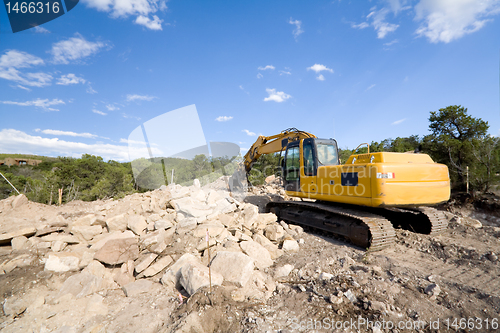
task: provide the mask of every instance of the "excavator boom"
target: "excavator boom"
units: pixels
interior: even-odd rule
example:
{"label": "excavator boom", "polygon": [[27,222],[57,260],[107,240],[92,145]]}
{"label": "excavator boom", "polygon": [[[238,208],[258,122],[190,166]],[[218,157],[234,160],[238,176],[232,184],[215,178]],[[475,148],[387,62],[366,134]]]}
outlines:
{"label": "excavator boom", "polygon": [[282,151],[286,149],[289,142],[300,140],[306,138],[316,138],[316,136],[312,134],[299,130],[295,128],[289,128],[276,135],[265,137],[267,136],[259,136],[255,143],[250,148],[244,157],[244,163],[245,169],[247,173],[251,170],[253,164],[261,155],[274,153]]}

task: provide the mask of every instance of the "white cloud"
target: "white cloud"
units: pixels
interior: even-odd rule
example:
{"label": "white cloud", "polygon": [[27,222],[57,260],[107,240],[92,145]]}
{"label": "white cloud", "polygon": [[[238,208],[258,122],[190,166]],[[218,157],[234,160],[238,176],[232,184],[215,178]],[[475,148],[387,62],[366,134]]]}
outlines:
{"label": "white cloud", "polygon": [[296,41],[297,39],[297,37],[305,31],[301,28],[302,22],[298,20],[293,20],[291,17],[288,23],[294,25],[295,25],[296,28],[293,30],[293,34]]}
{"label": "white cloud", "polygon": [[134,119],[139,120],[142,118],[134,116],[123,113],[122,114],[123,118],[130,119]]}
{"label": "white cloud", "polygon": [[418,21],[424,21],[417,30],[416,33],[419,37],[426,36],[430,42],[435,43],[442,42],[447,43],[479,30],[490,20],[486,18],[500,13],[500,1],[496,0],[485,0],[481,1],[473,0],[421,0],[415,7],[416,14],[415,19]]}
{"label": "white cloud", "polygon": [[390,46],[399,42],[399,40],[397,39],[395,39],[390,42],[384,43],[384,46]]}
{"label": "white cloud", "polygon": [[315,64],[312,66],[307,68],[307,70],[312,70],[317,73],[320,73],[322,71],[327,71],[333,73],[334,71],[332,69],[328,68],[325,66],[321,64]]}
{"label": "white cloud", "polygon": [[[61,140],[57,138],[44,138],[40,136],[33,136],[18,130],[12,129],[4,129],[0,131],[0,151],[7,153],[18,153],[51,156],[66,156],[79,157],[83,154],[89,154],[101,156],[105,159],[113,159],[119,161],[129,161],[129,149],[133,151],[137,149],[136,155],[132,154],[132,156],[139,155],[142,148],[137,148],[126,146],[99,143],[91,144]],[[162,152],[155,147],[151,147],[155,156],[161,156]]]}
{"label": "white cloud", "polygon": [[33,106],[43,108],[44,110],[51,111],[59,111],[59,109],[50,108],[49,106],[61,104],[65,104],[65,102],[61,100],[57,99],[53,99],[52,101],[49,101],[49,99],[43,99],[38,98],[38,99],[31,101],[22,102],[6,101],[0,101],[0,103],[12,105],[25,106]]}
{"label": "white cloud", "polygon": [[369,86],[365,91],[366,91],[370,90],[376,86],[376,84],[373,84]]}
{"label": "white cloud", "polygon": [[107,113],[94,109],[93,108],[92,112],[100,115],[105,116],[107,115]]}
{"label": "white cloud", "polygon": [[369,24],[367,22],[363,22],[359,24],[357,24],[351,23],[351,27],[353,28],[360,29],[364,29],[369,27]]}
{"label": "white cloud", "polygon": [[120,109],[120,108],[116,106],[111,104],[108,104],[104,106],[110,111],[115,111]]}
{"label": "white cloud", "polygon": [[317,80],[324,81],[325,79],[325,78],[321,73],[320,75],[316,77]]}
{"label": "white cloud", "polygon": [[50,33],[50,31],[43,27],[39,26],[35,26],[34,28],[34,32],[37,33],[41,33],[45,34],[46,33]]}
{"label": "white cloud", "polygon": [[28,86],[41,87],[50,85],[52,78],[50,74],[40,72],[34,73],[23,73],[18,69],[23,68],[29,68],[33,66],[44,65],[44,61],[40,58],[24,52],[15,50],[7,50],[0,58],[0,78],[4,79]]}
{"label": "white cloud", "polygon": [[49,135],[69,136],[76,137],[92,138],[96,138],[99,136],[89,133],[78,133],[69,131],[53,130],[49,129],[43,130],[37,129],[34,131],[43,133]]}
{"label": "white cloud", "polygon": [[259,68],[258,66],[258,70],[260,70],[264,71],[270,69],[270,70],[274,70],[276,68],[272,65],[267,65],[264,67],[260,66]]}
{"label": "white cloud", "polygon": [[256,133],[250,131],[246,129],[242,130],[242,132],[244,132],[249,136],[256,136]]}
{"label": "white cloud", "polygon": [[126,97],[126,101],[129,102],[139,100],[150,101],[157,97],[146,95],[128,94]]}
{"label": "white cloud", "polygon": [[107,46],[104,42],[90,42],[80,35],[81,34],[76,33],[74,37],[53,44],[52,48],[50,52],[53,56],[54,63],[67,64],[71,61],[75,61],[92,55],[96,53],[101,49]]}
{"label": "white cloud", "polygon": [[399,26],[399,25],[386,22],[385,19],[390,10],[386,8],[383,8],[377,11],[376,8],[372,8],[372,11],[367,15],[367,19],[373,20],[371,24],[377,32],[377,38],[382,39],[389,33],[395,31]]}
{"label": "white cloud", "polygon": [[87,86],[86,92],[90,94],[94,94],[98,92],[97,91],[93,89],[90,83],[88,83],[88,88]]}
{"label": "white cloud", "polygon": [[152,20],[148,17],[141,15],[136,18],[135,23],[141,25],[142,25],[149,29],[154,30],[162,30],[161,22],[162,23],[163,22],[157,15],[153,15],[153,19]]}
{"label": "white cloud", "polygon": [[228,121],[234,118],[231,116],[220,116],[215,119],[215,120],[219,122],[223,122]]}
{"label": "white cloud", "polygon": [[393,122],[391,125],[397,125],[405,121],[407,119],[405,118],[398,120]]}
{"label": "white cloud", "polygon": [[[124,18],[130,16],[137,16],[135,23],[146,27],[153,30],[161,30],[161,24],[163,21],[158,18],[158,16],[151,14],[167,10],[166,1],[162,0],[82,0],[89,7],[97,9],[99,11],[108,12],[112,18]],[[148,18],[152,15],[153,19]]]}
{"label": "white cloud", "polygon": [[257,76],[258,79],[262,78],[264,76],[260,73],[258,73]]}
{"label": "white cloud", "polygon": [[276,89],[266,89],[266,91],[269,95],[268,97],[264,98],[264,101],[269,101],[282,102],[292,97],[292,96],[287,94],[283,92],[276,91]]}
{"label": "white cloud", "polygon": [[280,75],[290,75],[292,74],[290,69],[289,68],[285,68],[285,70],[281,70],[279,71]]}
{"label": "white cloud", "polygon": [[17,85],[16,87],[27,91],[31,91],[32,90],[28,88],[21,85]]}
{"label": "white cloud", "polygon": [[71,74],[63,75],[61,76],[56,83],[56,84],[61,85],[66,85],[77,84],[82,83],[83,85],[86,81],[86,80],[82,78],[70,73]]}

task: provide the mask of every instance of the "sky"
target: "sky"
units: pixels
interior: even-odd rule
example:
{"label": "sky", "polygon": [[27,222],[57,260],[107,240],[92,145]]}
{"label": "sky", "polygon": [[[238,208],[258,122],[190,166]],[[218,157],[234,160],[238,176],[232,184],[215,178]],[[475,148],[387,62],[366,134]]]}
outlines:
{"label": "sky", "polygon": [[[407,136],[429,134],[429,112],[452,105],[463,105],[470,115],[488,121],[491,135],[500,136],[500,0],[483,0],[277,1],[81,0],[76,7],[53,21],[18,33],[12,33],[4,6],[0,11],[0,152],[79,157],[85,153],[102,156],[106,160],[128,161],[136,155],[129,148],[136,129],[145,129],[148,122],[156,124],[155,131],[169,133],[173,145],[189,142],[196,136],[196,142],[227,142],[238,144],[244,153],[260,135],[270,136],[292,127],[312,133],[321,138],[335,138],[341,148],[354,148],[360,143]],[[188,125],[181,128],[174,122],[155,122],[165,113],[194,105],[198,115],[192,128]]]}

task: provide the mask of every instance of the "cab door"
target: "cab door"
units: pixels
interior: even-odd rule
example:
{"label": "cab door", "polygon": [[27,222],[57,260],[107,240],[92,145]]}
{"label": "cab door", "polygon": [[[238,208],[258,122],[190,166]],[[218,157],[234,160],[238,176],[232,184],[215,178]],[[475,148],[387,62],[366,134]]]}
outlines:
{"label": "cab door", "polygon": [[301,191],[307,193],[318,193],[317,186],[317,161],[314,140],[312,139],[304,139],[301,143],[302,148],[301,171]]}
{"label": "cab door", "polygon": [[283,170],[284,180],[284,187],[286,191],[299,192],[300,190],[300,149],[299,142],[291,142],[288,146],[286,151]]}

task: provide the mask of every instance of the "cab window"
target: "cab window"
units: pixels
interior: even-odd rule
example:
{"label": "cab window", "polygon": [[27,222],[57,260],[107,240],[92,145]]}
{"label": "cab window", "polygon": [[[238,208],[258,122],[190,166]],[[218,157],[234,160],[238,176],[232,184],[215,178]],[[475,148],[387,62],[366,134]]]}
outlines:
{"label": "cab window", "polygon": [[314,159],[313,155],[312,144],[310,143],[304,143],[303,147],[303,151],[304,157],[303,155],[304,168],[304,172],[305,176],[314,176]]}
{"label": "cab window", "polygon": [[299,179],[299,170],[300,164],[299,147],[293,147],[288,149],[285,162],[286,178],[285,176],[286,181],[294,181]]}

